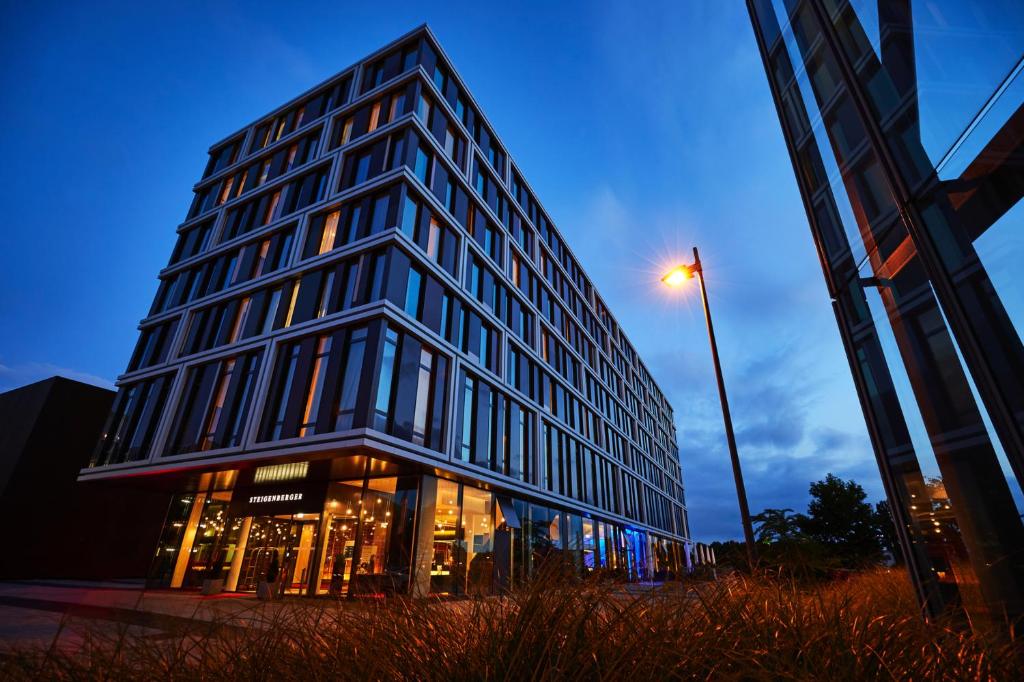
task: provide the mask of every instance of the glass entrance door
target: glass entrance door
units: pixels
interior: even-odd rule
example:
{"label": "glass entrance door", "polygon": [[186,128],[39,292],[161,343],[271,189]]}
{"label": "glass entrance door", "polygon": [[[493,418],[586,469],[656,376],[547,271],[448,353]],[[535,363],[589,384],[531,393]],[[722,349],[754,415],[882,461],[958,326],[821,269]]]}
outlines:
{"label": "glass entrance door", "polygon": [[252,517],[241,565],[236,590],[241,591],[256,591],[259,582],[276,582],[281,593],[304,594],[309,580],[320,515],[297,514],[273,516]]}

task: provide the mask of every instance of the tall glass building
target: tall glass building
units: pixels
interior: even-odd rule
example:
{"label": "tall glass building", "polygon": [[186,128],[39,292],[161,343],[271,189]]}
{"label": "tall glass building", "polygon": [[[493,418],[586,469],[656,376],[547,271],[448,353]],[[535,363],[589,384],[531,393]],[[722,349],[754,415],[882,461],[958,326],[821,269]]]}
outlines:
{"label": "tall glass building", "polygon": [[228,590],[248,591],[275,576],[282,592],[307,594],[488,593],[512,585],[553,555],[582,573],[604,568],[633,579],[660,579],[685,569],[689,534],[672,409],[429,30],[423,26],[214,145],[177,240],[119,390],[102,440],[82,480],[124,476],[175,493],[154,556],[150,584],[182,589],[213,580]]}
{"label": "tall glass building", "polygon": [[854,0],[748,0],[748,7],[790,155],[908,567],[928,614],[952,609],[987,618],[1024,615],[1024,526],[1021,521],[1024,448],[1024,208],[1019,202],[1024,187],[1024,5],[1017,0]]}

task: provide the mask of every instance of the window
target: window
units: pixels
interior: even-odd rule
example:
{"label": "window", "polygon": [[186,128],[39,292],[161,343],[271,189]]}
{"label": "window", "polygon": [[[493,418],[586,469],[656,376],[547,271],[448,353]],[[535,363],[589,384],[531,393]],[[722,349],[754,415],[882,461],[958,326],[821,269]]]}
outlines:
{"label": "window", "polygon": [[90,463],[94,467],[143,459],[147,456],[159,417],[162,413],[167,391],[172,375],[163,375],[121,387],[116,397],[99,443]]}
{"label": "window", "polygon": [[259,368],[260,351],[252,351],[239,356],[217,360],[193,367],[187,371],[179,405],[175,411],[176,417],[171,429],[166,456],[236,446],[240,445]]}
{"label": "window", "polygon": [[368,132],[373,132],[377,128],[380,121],[381,100],[377,100],[372,106],[368,128]]}
{"label": "window", "polygon": [[338,222],[340,215],[340,211],[334,211],[326,216],[319,247],[317,254],[323,254],[330,250],[334,247]]}
{"label": "window", "polygon": [[419,370],[416,393],[414,419],[412,435],[412,442],[419,445],[425,445],[428,426],[428,407],[430,396],[433,356],[428,350],[424,349],[420,351]]}
{"label": "window", "polygon": [[472,460],[473,450],[473,435],[475,392],[475,380],[467,374],[463,373],[462,386],[463,393],[462,408],[462,429],[459,454],[460,459],[467,462]]}
{"label": "window", "polygon": [[324,376],[327,366],[327,357],[331,349],[331,337],[326,335],[319,338],[317,344],[317,353],[315,357],[311,378],[311,383],[307,391],[307,398],[298,435],[302,438],[316,432],[316,414],[315,410],[319,405],[324,383]]}
{"label": "window", "polygon": [[428,230],[428,238],[426,252],[429,257],[436,261],[437,259],[440,236],[440,226],[436,219],[431,215]]}
{"label": "window", "polygon": [[294,344],[288,353],[281,387],[277,402],[278,406],[272,428],[270,440],[277,440],[281,439],[284,426],[286,412],[288,405],[288,398],[291,392],[300,351],[300,345]]}
{"label": "window", "polygon": [[367,331],[365,327],[354,329],[349,338],[349,345],[346,353],[347,357],[343,373],[338,379],[340,387],[340,393],[334,419],[334,429],[338,431],[351,429],[353,425],[358,385],[361,374],[367,335]]}
{"label": "window", "polygon": [[389,407],[397,352],[398,334],[394,329],[386,329],[380,374],[378,380],[378,389],[375,403],[374,428],[385,433],[388,429],[389,415]]}
{"label": "window", "polygon": [[228,386],[236,363],[233,358],[223,363],[223,367],[214,394],[214,402],[211,406],[201,438],[198,449],[202,451],[211,449],[213,440],[223,408]]}
{"label": "window", "polygon": [[418,215],[418,204],[411,196],[407,194],[404,201],[401,230],[411,239],[415,239],[415,234]]}

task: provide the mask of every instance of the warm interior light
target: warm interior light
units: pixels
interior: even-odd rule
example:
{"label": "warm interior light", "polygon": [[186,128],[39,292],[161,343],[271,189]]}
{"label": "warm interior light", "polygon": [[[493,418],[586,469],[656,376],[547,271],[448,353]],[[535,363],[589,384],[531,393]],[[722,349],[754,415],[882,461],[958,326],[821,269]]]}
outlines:
{"label": "warm interior light", "polygon": [[662,277],[662,281],[670,287],[679,287],[687,280],[693,277],[692,271],[685,266],[677,266],[671,270]]}

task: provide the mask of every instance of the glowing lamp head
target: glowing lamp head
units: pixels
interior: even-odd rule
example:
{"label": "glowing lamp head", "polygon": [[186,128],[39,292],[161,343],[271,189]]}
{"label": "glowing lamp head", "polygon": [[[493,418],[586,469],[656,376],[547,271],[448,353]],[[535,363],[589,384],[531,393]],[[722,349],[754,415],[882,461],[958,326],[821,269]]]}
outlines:
{"label": "glowing lamp head", "polygon": [[677,266],[671,270],[662,277],[662,282],[671,287],[676,288],[682,286],[688,280],[693,278],[693,273],[691,269],[685,266]]}

